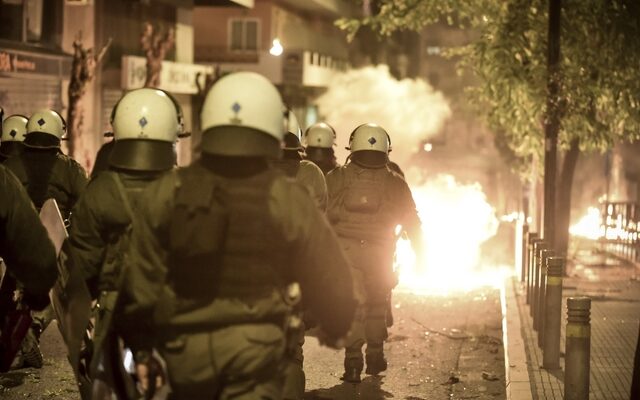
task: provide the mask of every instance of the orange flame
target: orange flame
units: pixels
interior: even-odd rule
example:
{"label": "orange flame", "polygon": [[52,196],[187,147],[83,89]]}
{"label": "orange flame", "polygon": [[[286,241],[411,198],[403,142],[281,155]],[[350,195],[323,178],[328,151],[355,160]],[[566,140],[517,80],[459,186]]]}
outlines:
{"label": "orange flame", "polygon": [[602,219],[600,211],[597,207],[589,207],[586,215],[582,217],[578,223],[570,227],[570,234],[574,236],[582,237],[594,240],[600,239],[605,236],[604,227],[602,224]]}
{"label": "orange flame", "polygon": [[494,209],[488,204],[479,184],[464,185],[457,182],[452,175],[440,175],[418,187],[412,187],[412,191],[417,208],[422,221],[424,243],[420,244],[425,251],[426,265],[416,266],[415,256],[408,241],[402,238],[397,241],[395,266],[399,277],[399,289],[417,293],[446,295],[456,291],[466,291],[486,285],[501,287],[507,268],[485,268],[480,265],[480,245],[496,233],[498,224]]}

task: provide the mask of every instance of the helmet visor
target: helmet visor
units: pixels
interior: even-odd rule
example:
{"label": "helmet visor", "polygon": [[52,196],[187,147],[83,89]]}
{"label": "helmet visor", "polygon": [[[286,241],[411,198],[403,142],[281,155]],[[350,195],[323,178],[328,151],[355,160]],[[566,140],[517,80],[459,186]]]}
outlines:
{"label": "helmet visor", "polygon": [[133,139],[125,139],[115,141],[109,159],[109,165],[116,168],[139,171],[161,171],[173,168],[176,164],[176,153],[173,143],[153,140]]}

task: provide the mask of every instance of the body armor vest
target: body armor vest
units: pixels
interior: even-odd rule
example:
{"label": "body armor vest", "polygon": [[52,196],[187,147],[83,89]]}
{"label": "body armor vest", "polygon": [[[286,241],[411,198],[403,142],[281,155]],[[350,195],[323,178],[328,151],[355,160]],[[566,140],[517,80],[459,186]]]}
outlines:
{"label": "body armor vest", "polygon": [[352,165],[346,167],[343,173],[344,177],[343,186],[338,193],[340,204],[338,214],[331,218],[334,222],[334,227],[339,236],[382,241],[392,240],[397,218],[394,205],[389,198],[390,182],[392,178],[391,172],[385,168],[372,169],[357,167]]}
{"label": "body armor vest", "polygon": [[65,156],[60,154],[58,150],[28,150],[19,155],[19,161],[14,165],[18,166],[18,170],[12,170],[24,185],[36,209],[40,210],[44,202],[49,198],[54,198],[58,204],[63,217],[67,219],[73,205],[71,202],[72,196],[69,192],[69,183],[64,181],[67,175],[66,170]]}
{"label": "body armor vest", "polygon": [[320,158],[318,154],[314,154],[314,157],[307,155],[306,160],[310,161],[317,165],[322,171],[325,176],[334,169],[340,166],[337,162],[335,156],[331,153],[329,153]]}
{"label": "body armor vest", "polygon": [[287,177],[295,178],[300,168],[300,160],[290,159],[278,159],[271,162],[274,167],[282,171]]}
{"label": "body armor vest", "polygon": [[196,308],[210,302],[215,298],[231,298],[250,303],[270,295],[273,290],[284,287],[284,240],[274,226],[269,208],[269,195],[272,182],[281,173],[270,169],[247,178],[230,179],[218,176],[197,163],[179,172],[181,182],[176,192],[174,210],[171,219],[169,281],[174,283],[173,289],[183,308]]}
{"label": "body armor vest", "polygon": [[113,220],[113,226],[110,226],[107,240],[108,244],[100,274],[99,285],[99,290],[117,290],[120,277],[124,263],[124,256],[128,249],[134,215],[139,208],[139,200],[144,188],[152,181],[140,181],[135,185],[125,186],[121,177],[115,172],[104,172],[111,176],[116,187],[121,203],[117,212],[109,216],[104,216],[105,219],[117,217],[118,221]]}

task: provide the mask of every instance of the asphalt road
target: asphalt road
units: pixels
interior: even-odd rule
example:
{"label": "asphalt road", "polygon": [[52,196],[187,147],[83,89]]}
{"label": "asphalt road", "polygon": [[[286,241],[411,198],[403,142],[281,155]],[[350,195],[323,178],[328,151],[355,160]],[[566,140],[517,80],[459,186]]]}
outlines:
{"label": "asphalt road", "polygon": [[[404,400],[483,399],[505,399],[504,360],[502,342],[500,294],[497,289],[486,288],[467,293],[439,297],[420,296],[410,293],[396,292],[393,299],[395,324],[390,331],[390,337],[385,349],[390,369],[378,377],[365,377],[362,383],[357,385],[344,383],[338,380],[342,373],[343,352],[320,347],[314,337],[308,337],[305,346],[305,368],[307,376],[307,392],[304,400],[334,399],[339,400],[365,400],[400,399]],[[45,356],[45,366],[41,369],[21,369],[0,376],[0,399],[79,399],[71,371],[66,361],[65,350],[56,326],[52,324],[42,337],[42,349]]]}

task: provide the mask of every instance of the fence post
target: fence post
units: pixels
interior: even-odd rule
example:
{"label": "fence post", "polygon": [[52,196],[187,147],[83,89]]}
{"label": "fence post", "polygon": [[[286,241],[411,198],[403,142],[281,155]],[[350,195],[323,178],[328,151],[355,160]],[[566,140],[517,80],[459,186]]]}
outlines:
{"label": "fence post", "polygon": [[550,257],[547,262],[547,273],[544,321],[543,364],[543,368],[548,369],[560,369],[560,344],[561,328],[562,306],[562,286],[565,263],[565,259],[561,257]]}
{"label": "fence post", "polygon": [[539,286],[536,313],[534,317],[534,327],[537,327],[538,335],[538,346],[542,349],[544,337],[545,307],[546,285],[546,278],[547,260],[554,255],[554,251],[550,249],[546,249],[542,251],[541,255],[539,271]]}
{"label": "fence post", "polygon": [[525,287],[526,293],[526,304],[530,304],[531,288],[531,269],[532,271],[531,265],[533,257],[533,249],[534,243],[538,238],[538,233],[534,232],[530,232],[528,236],[527,254],[526,265]]}
{"label": "fence post", "polygon": [[526,270],[527,255],[529,230],[529,227],[525,220],[525,222],[522,227],[522,236],[521,249],[522,247],[521,256],[521,266],[520,281],[521,283],[525,282]]}
{"label": "fence post", "polygon": [[536,280],[538,264],[538,261],[540,249],[546,246],[543,239],[536,239],[533,245],[532,258],[530,264],[531,271],[530,274],[530,294],[529,298],[530,312],[530,316],[533,318],[534,313],[535,301],[537,295]]}
{"label": "fence post", "polygon": [[567,298],[567,314],[568,318],[566,328],[566,341],[565,380],[564,384],[565,400],[588,400],[589,396],[590,362],[590,317],[591,299],[587,297]]}
{"label": "fence post", "polygon": [[534,264],[533,283],[532,281],[533,288],[533,292],[531,300],[531,307],[530,313],[533,320],[533,327],[537,332],[537,310],[539,305],[538,301],[540,290],[540,268],[545,264],[542,264],[543,252],[548,248],[548,244],[544,241],[540,241],[536,247],[536,256]]}

